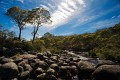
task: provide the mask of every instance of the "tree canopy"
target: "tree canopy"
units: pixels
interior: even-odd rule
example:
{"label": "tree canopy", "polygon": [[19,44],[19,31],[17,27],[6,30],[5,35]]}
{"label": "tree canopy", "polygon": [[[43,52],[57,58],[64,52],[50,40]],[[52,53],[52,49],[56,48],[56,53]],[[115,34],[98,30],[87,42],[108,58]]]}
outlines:
{"label": "tree canopy", "polygon": [[19,39],[21,39],[21,32],[24,28],[25,23],[26,25],[27,19],[27,11],[25,10],[19,9],[21,8],[14,6],[16,7],[12,7],[7,10],[6,15],[10,17],[15,21],[19,28]]}
{"label": "tree canopy", "polygon": [[50,17],[51,19],[51,16],[48,10],[47,10],[43,8],[34,8],[36,9],[31,9],[33,10],[29,11],[29,17],[31,21],[29,22],[33,25],[33,29],[34,28],[32,33],[33,37],[33,39],[32,43],[33,43],[39,28],[40,27],[44,24],[47,23],[51,22]]}

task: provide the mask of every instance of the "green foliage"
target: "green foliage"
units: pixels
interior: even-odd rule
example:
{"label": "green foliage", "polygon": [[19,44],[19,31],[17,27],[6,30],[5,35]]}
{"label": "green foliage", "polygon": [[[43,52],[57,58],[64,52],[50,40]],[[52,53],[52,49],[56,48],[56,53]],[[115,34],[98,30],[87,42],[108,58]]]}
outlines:
{"label": "green foliage", "polygon": [[7,10],[6,15],[13,19],[15,21],[19,28],[19,38],[21,41],[21,32],[24,28],[24,26],[28,20],[27,19],[28,16],[27,15],[28,12],[25,10],[19,9],[21,8],[14,6],[16,7],[12,7]]}
{"label": "green foliage", "polygon": [[106,29],[98,30],[95,34],[94,32],[95,38],[94,40],[96,41],[96,47],[93,48],[93,49],[89,51],[91,53],[89,55],[93,57],[94,55],[94,57],[98,57],[102,59],[109,59],[115,61],[120,61],[120,23],[118,24],[117,24],[113,27],[111,27]]}
{"label": "green foliage", "polygon": [[39,27],[41,27],[43,24],[51,22],[50,18],[51,18],[49,11],[43,8],[37,8],[33,9],[27,13],[29,14],[28,17],[29,21],[30,19],[29,23],[33,25],[34,25],[33,28],[33,33],[32,31],[33,38],[32,43],[34,43],[34,39],[36,38],[36,35],[38,31]]}
{"label": "green foliage", "polygon": [[49,50],[53,52],[54,53],[59,53],[60,50],[71,50],[79,52],[79,51],[82,52],[86,52],[90,53],[85,55],[89,56],[88,55],[92,57],[99,57],[101,59],[110,59],[114,61],[120,61],[120,23],[118,24],[117,24],[113,27],[103,29],[99,30],[98,30],[94,33],[87,33],[79,35],[63,36],[54,36],[54,35],[49,33],[45,33],[43,37],[38,40],[38,41],[34,43],[37,44],[36,47],[40,45],[38,45],[41,41],[41,39],[44,43],[45,44],[40,44],[41,47],[45,47],[43,49],[39,47],[39,50],[42,51]]}

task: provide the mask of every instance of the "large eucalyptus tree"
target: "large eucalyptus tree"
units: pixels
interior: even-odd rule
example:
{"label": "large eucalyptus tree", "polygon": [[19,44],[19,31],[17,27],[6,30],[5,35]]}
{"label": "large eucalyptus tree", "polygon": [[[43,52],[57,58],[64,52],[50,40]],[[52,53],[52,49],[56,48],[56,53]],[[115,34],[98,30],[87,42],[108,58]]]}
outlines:
{"label": "large eucalyptus tree", "polygon": [[16,23],[18,25],[19,31],[19,38],[21,41],[21,32],[24,28],[24,26],[26,23],[28,19],[28,13],[27,15],[28,11],[20,9],[21,8],[14,6],[16,7],[12,7],[7,10],[6,15],[13,19]]}
{"label": "large eucalyptus tree", "polygon": [[31,9],[33,10],[29,11],[29,17],[30,19],[28,20],[31,20],[30,23],[35,26],[33,26],[33,31],[32,33],[33,37],[32,42],[33,44],[37,33],[39,29],[39,26],[40,28],[43,24],[51,22],[50,18],[51,18],[49,11],[43,8],[34,8],[36,9]]}

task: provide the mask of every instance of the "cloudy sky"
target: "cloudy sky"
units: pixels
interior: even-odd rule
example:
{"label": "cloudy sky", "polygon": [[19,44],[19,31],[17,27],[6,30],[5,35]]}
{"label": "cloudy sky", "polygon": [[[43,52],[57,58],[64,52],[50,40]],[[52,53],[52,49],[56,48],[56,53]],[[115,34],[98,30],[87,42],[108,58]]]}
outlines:
{"label": "cloudy sky", "polygon": [[[8,8],[15,6],[18,6],[23,9],[28,10],[38,7],[43,7],[50,11],[52,23],[48,25],[47,24],[42,26],[43,27],[39,28],[38,35],[36,36],[42,36],[44,33],[49,32],[55,35],[65,35],[80,34],[88,32],[89,33],[94,32],[98,29],[109,27],[110,27],[120,22],[120,0],[0,0],[0,24],[6,29],[10,29],[8,30],[15,31],[17,35],[18,33],[18,28],[14,22],[8,17],[4,15],[4,14]],[[32,29],[32,25],[27,25],[24,27],[26,27],[22,32],[22,37],[28,39],[29,39],[33,36],[31,34],[33,27]]]}

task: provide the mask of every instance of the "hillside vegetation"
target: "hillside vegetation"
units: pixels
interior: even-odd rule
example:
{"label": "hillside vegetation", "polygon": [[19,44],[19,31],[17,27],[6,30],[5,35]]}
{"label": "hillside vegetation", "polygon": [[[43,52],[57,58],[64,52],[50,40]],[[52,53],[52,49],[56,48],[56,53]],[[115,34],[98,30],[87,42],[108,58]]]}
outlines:
{"label": "hillside vegetation", "polygon": [[[16,48],[14,47],[20,48],[25,51],[36,51],[40,52],[47,51],[51,51],[53,53],[59,54],[59,51],[64,50],[70,50],[78,52],[89,52],[85,55],[92,57],[97,58],[97,57],[101,59],[109,59],[115,61],[120,61],[120,23],[112,27],[108,28],[106,28],[98,30],[94,33],[87,33],[78,35],[64,36],[54,36],[53,34],[49,33],[48,32],[44,34],[44,36],[40,38],[36,38],[34,42],[34,44],[32,44],[32,39],[31,41],[27,41],[23,39],[23,40],[20,41],[16,36],[14,32],[11,32],[7,30],[0,29],[0,47],[4,47],[9,49]],[[1,53],[0,55],[6,55],[6,53]],[[7,55],[9,55],[8,53]]]}

